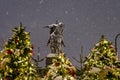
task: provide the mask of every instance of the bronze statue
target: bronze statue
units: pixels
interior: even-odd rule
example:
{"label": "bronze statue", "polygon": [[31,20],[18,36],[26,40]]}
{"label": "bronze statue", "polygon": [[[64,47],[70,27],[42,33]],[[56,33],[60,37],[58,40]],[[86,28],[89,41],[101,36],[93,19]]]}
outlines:
{"label": "bronze statue", "polygon": [[64,26],[62,22],[55,21],[57,22],[54,24],[52,24],[45,27],[50,29],[50,36],[48,40],[47,45],[51,46],[50,47],[51,53],[57,53],[62,52],[62,44],[65,48],[65,45],[63,41],[63,34]]}

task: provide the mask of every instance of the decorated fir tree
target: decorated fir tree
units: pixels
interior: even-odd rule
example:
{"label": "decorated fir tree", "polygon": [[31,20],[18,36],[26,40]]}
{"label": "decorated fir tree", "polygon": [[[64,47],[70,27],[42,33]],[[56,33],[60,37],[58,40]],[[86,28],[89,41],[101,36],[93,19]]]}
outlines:
{"label": "decorated fir tree", "polygon": [[54,63],[48,66],[48,71],[46,75],[43,80],[76,80],[76,74],[75,76],[76,69],[75,68],[71,63],[68,58],[65,57],[65,54],[62,53],[58,55],[51,61]]}
{"label": "decorated fir tree", "polygon": [[85,70],[81,78],[81,80],[119,80],[120,78],[120,72],[118,58],[116,54],[116,52],[111,42],[109,42],[103,37],[105,36],[102,36],[100,42],[96,44],[94,48],[92,49],[90,53],[87,57],[85,63]]}
{"label": "decorated fir tree", "polygon": [[38,80],[37,77],[36,70],[35,72],[34,66],[31,62],[31,58],[34,53],[33,52],[33,45],[31,44],[30,37],[30,33],[25,31],[25,29],[22,25],[22,23],[20,23],[20,26],[13,29],[12,32],[13,30],[13,35],[8,41],[5,45],[4,49],[2,50],[0,54],[4,55],[5,56],[1,56],[0,59],[0,74],[1,80]]}

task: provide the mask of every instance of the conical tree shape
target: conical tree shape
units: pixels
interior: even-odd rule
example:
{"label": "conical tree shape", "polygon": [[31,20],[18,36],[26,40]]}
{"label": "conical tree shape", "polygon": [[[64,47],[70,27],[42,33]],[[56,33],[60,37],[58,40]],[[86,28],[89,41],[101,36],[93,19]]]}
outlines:
{"label": "conical tree shape", "polygon": [[57,57],[52,60],[53,62],[53,64],[49,65],[48,69],[49,67],[49,69],[46,75],[43,80],[76,80],[76,76],[75,75],[76,69],[75,68],[71,63],[68,58],[65,57],[64,53],[60,53],[60,54],[56,56]]}
{"label": "conical tree shape", "polygon": [[96,44],[94,48],[92,49],[90,53],[87,57],[85,63],[85,70],[82,76],[82,79],[80,80],[119,80],[120,78],[120,69],[118,67],[119,63],[118,62],[118,58],[116,54],[116,52],[111,42],[109,42],[103,37],[105,36],[102,36],[100,42]]}
{"label": "conical tree shape", "polygon": [[22,25],[22,23],[20,23],[20,26],[13,29],[12,32],[13,30],[13,35],[8,41],[5,46],[5,47],[1,52],[1,54],[4,54],[4,57],[0,58],[1,62],[0,71],[0,76],[2,79],[3,80],[37,80],[37,77],[36,72],[34,68],[34,66],[31,62],[30,60],[32,55],[33,55],[33,47],[30,40],[30,33],[25,31],[25,29]]}

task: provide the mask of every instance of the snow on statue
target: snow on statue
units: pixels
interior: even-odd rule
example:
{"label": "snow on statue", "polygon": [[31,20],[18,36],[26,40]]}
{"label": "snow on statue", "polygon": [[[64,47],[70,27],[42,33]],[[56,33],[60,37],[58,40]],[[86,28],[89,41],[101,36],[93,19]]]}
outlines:
{"label": "snow on statue", "polygon": [[57,22],[54,24],[49,25],[44,28],[49,28],[50,30],[50,35],[49,39],[47,43],[48,46],[49,44],[51,51],[51,53],[57,53],[62,52],[62,44],[65,48],[65,45],[63,41],[63,34],[64,26],[62,22],[55,21]]}

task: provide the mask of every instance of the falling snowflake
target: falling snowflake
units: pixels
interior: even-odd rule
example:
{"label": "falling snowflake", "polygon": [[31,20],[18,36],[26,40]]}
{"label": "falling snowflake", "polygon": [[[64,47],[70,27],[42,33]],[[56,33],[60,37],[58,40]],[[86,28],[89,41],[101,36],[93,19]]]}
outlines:
{"label": "falling snowflake", "polygon": [[38,3],[42,4],[44,0],[40,0],[40,2]]}
{"label": "falling snowflake", "polygon": [[6,15],[9,15],[9,12],[7,10]]}
{"label": "falling snowflake", "polygon": [[74,19],[77,21],[79,21],[79,18],[77,17]]}
{"label": "falling snowflake", "polygon": [[70,9],[75,10],[75,8],[73,7]]}
{"label": "falling snowflake", "polygon": [[21,13],[21,17],[24,17],[23,13],[22,15]]}
{"label": "falling snowflake", "polygon": [[117,21],[117,17],[113,17],[113,20],[116,21]]}
{"label": "falling snowflake", "polygon": [[88,16],[86,19],[88,22],[90,20]]}
{"label": "falling snowflake", "polygon": [[68,14],[68,11],[65,11],[65,14]]}
{"label": "falling snowflake", "polygon": [[80,38],[77,38],[77,41],[80,41]]}
{"label": "falling snowflake", "polygon": [[108,15],[107,20],[110,21],[111,19],[110,15],[109,17]]}

